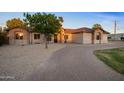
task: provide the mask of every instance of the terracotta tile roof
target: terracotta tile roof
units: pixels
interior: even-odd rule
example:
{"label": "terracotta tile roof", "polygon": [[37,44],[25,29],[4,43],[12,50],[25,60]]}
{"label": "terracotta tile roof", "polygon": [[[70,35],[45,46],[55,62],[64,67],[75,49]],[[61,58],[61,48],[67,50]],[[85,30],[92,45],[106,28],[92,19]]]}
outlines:
{"label": "terracotta tile roof", "polygon": [[[73,34],[86,32],[87,33],[92,33],[94,30],[90,28],[84,27],[76,29],[64,29],[65,34],[66,33],[70,33]],[[104,33],[109,34],[109,32],[105,31],[106,30],[101,29]]]}
{"label": "terracotta tile roof", "polygon": [[77,31],[73,33],[80,33],[85,32],[92,33],[94,30],[91,29],[86,27],[83,27],[81,28],[76,29]]}
{"label": "terracotta tile roof", "polygon": [[83,27],[84,28],[72,29],[64,29],[64,32],[67,33],[72,33],[72,34],[76,33],[89,32],[93,32],[93,30],[89,28]]}
{"label": "terracotta tile roof", "polygon": [[76,29],[65,29],[64,27],[64,32],[67,33],[71,33],[75,32]]}

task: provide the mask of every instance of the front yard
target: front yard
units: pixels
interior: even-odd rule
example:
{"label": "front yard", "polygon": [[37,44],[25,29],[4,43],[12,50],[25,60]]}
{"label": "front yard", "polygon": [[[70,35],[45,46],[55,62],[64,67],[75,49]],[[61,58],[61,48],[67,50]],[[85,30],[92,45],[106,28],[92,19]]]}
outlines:
{"label": "front yard", "polygon": [[44,48],[44,44],[35,44],[33,45],[17,46],[4,46],[0,47],[0,80],[23,80],[29,75],[35,71],[39,66],[49,59],[54,52],[64,47],[66,45],[62,44],[49,44],[48,50]]}
{"label": "front yard", "polygon": [[113,49],[109,49],[101,50],[97,50],[94,52],[97,57],[106,64],[108,65],[120,73],[124,74],[124,48],[115,48]]}

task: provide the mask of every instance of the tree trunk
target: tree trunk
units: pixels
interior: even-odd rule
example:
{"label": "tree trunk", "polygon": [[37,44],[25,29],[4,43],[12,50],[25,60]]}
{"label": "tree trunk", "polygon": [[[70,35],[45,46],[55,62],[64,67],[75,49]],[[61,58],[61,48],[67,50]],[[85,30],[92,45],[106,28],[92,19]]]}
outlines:
{"label": "tree trunk", "polygon": [[45,35],[45,47],[47,50],[48,46],[47,35],[46,37]]}

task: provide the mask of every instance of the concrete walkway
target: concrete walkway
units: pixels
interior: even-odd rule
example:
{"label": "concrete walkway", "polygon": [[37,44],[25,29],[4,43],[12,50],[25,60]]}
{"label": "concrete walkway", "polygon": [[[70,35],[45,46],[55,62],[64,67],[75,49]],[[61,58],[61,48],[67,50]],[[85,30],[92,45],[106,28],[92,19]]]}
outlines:
{"label": "concrete walkway", "polygon": [[25,80],[56,80],[54,81],[61,80],[81,80],[124,80],[124,75],[122,75],[118,73],[108,66],[104,64],[104,63],[97,59],[95,55],[93,53],[94,50],[109,48],[124,47],[124,43],[113,43],[115,44],[110,44],[92,45],[88,45],[70,44],[66,44],[68,45],[64,48],[60,50],[59,50],[53,54],[51,58],[45,62],[39,65],[38,69],[33,72],[29,77],[25,78]]}

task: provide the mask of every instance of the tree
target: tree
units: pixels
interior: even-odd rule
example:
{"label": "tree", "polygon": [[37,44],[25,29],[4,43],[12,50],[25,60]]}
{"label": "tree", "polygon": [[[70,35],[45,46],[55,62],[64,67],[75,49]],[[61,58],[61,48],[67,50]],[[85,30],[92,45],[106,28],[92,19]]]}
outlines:
{"label": "tree", "polygon": [[6,35],[6,32],[0,32],[0,46],[6,43],[6,37],[7,39]]}
{"label": "tree", "polygon": [[0,47],[3,43],[3,36],[1,32],[0,33]]}
{"label": "tree", "polygon": [[4,33],[1,25],[0,28],[0,46],[4,44],[5,43],[5,39],[6,35],[5,32]]}
{"label": "tree", "polygon": [[32,14],[32,15],[28,13],[24,13],[25,20],[24,18],[24,20],[28,26],[32,28],[32,30],[37,31],[35,32],[39,32],[43,34],[44,34],[45,40],[45,48],[48,48],[47,43],[48,45],[48,38],[55,34],[55,33],[59,32],[60,28],[62,27],[63,19],[62,17],[58,17],[54,14],[48,13],[38,13]]}
{"label": "tree", "polygon": [[94,24],[92,28],[92,29],[96,30],[97,29],[103,29],[101,25],[99,24]]}
{"label": "tree", "polygon": [[9,30],[15,28],[25,28],[26,26],[22,20],[18,18],[14,18],[9,20],[6,22],[7,27]]}
{"label": "tree", "polygon": [[0,26],[0,32],[2,32],[2,26]]}

